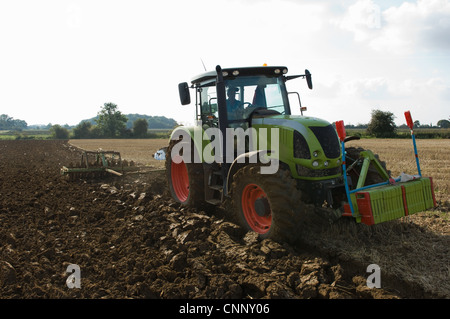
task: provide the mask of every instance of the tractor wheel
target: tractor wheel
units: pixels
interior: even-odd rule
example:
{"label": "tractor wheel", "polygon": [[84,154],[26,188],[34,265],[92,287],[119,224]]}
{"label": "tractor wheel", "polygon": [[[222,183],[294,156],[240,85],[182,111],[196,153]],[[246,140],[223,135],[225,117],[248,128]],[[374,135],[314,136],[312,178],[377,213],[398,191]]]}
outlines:
{"label": "tractor wheel", "polygon": [[166,170],[166,178],[169,191],[173,199],[182,205],[188,207],[197,207],[204,202],[203,195],[204,190],[203,187],[204,183],[203,178],[203,168],[201,163],[185,163],[180,155],[175,155],[178,157],[176,160],[172,159],[172,152],[173,146],[182,140],[178,140],[176,141],[171,141],[166,154],[166,160],[165,164]]}
{"label": "tractor wheel", "polygon": [[232,198],[233,212],[236,222],[245,229],[258,233],[261,239],[269,238],[282,241],[293,242],[297,238],[300,218],[304,206],[301,200],[301,193],[296,187],[295,180],[291,177],[289,172],[281,169],[276,174],[260,174],[260,165],[242,167],[234,176],[232,187]]}

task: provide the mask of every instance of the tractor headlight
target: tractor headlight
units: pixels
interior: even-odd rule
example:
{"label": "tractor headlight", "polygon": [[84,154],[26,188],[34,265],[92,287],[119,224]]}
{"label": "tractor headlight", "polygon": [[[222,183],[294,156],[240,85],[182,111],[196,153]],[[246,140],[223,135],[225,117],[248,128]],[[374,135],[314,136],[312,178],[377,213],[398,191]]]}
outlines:
{"label": "tractor headlight", "polygon": [[318,155],[318,151],[314,151],[313,154],[314,157],[318,157],[319,153]]}
{"label": "tractor headlight", "polygon": [[315,160],[315,161],[312,162],[312,166],[314,167],[318,167],[319,166],[319,162]]}

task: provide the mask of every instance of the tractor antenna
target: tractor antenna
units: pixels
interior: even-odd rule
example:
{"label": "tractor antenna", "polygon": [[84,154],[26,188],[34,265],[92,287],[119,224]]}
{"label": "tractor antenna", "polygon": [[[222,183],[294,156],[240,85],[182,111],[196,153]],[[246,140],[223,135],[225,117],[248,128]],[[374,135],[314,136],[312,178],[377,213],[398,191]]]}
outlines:
{"label": "tractor antenna", "polygon": [[200,58],[201,61],[205,71],[207,71],[207,70],[204,63],[202,59]]}

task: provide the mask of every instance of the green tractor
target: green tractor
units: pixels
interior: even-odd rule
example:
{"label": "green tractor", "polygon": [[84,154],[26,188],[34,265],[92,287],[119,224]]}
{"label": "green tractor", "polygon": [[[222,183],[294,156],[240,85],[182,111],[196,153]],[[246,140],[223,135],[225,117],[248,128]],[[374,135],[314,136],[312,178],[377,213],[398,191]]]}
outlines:
{"label": "green tractor", "polygon": [[[344,144],[354,137],[338,136],[335,125],[324,120],[303,115],[305,108],[301,106],[300,95],[295,92],[288,92],[286,82],[296,78],[305,78],[308,86],[312,90],[311,73],[305,69],[305,74],[288,76],[288,69],[283,66],[224,68],[217,66],[215,71],[206,72],[191,79],[191,83],[184,82],[179,84],[179,90],[181,105],[191,104],[191,89],[195,91],[196,123],[193,127],[179,126],[172,133],[166,156],[166,171],[169,190],[173,198],[183,206],[196,207],[229,203],[227,211],[234,220],[244,228],[258,233],[260,237],[291,241],[295,239],[300,230],[306,211],[331,219],[352,216],[356,221],[370,225],[398,218],[417,211],[408,211],[404,186],[391,179],[383,163],[369,151],[352,148],[345,149]],[[426,179],[429,183],[423,183],[420,177],[420,188],[417,192],[426,193],[427,200],[408,191],[423,210],[435,205],[431,179]],[[293,101],[300,107],[301,115],[291,115],[291,105]]]}

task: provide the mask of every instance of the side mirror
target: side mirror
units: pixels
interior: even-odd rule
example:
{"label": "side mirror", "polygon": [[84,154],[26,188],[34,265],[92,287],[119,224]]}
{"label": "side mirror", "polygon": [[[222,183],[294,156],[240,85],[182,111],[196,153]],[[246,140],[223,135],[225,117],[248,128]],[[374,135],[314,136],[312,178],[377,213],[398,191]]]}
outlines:
{"label": "side mirror", "polygon": [[305,73],[306,79],[309,89],[312,89],[313,87],[311,75],[312,74],[308,71],[310,70],[305,69]]}
{"label": "side mirror", "polygon": [[187,81],[182,83],[179,83],[178,87],[179,91],[180,101],[182,105],[187,105],[191,103],[189,88]]}

